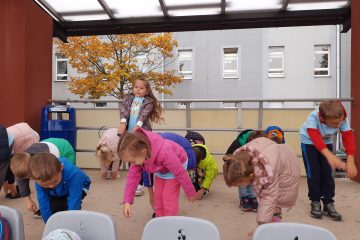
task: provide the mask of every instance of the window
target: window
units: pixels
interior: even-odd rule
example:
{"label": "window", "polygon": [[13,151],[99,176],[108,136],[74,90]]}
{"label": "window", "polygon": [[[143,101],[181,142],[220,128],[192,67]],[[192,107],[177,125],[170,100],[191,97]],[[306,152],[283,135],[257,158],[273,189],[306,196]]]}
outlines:
{"label": "window", "polygon": [[284,47],[282,46],[270,46],[269,49],[269,65],[268,76],[271,77],[284,77]]}
{"label": "window", "polygon": [[68,75],[68,68],[67,70],[68,59],[64,56],[60,54],[56,54],[56,81],[67,81]]}
{"label": "window", "polygon": [[96,102],[95,104],[95,108],[103,108],[107,107],[107,103],[105,102]]}
{"label": "window", "polygon": [[238,78],[238,48],[224,48],[223,65],[223,78]]}
{"label": "window", "polygon": [[179,57],[179,74],[182,75],[183,79],[191,79],[193,78],[192,73],[192,50],[180,50],[178,51]]}
{"label": "window", "polygon": [[330,76],[330,67],[329,69],[330,63],[330,45],[315,45],[314,48],[314,76]]}
{"label": "window", "polygon": [[230,109],[237,108],[237,103],[235,102],[221,102],[221,107],[224,108],[228,108]]}
{"label": "window", "polygon": [[[185,109],[186,107],[186,102],[178,102],[178,108],[181,109]],[[190,108],[193,108],[193,103],[190,103]]]}

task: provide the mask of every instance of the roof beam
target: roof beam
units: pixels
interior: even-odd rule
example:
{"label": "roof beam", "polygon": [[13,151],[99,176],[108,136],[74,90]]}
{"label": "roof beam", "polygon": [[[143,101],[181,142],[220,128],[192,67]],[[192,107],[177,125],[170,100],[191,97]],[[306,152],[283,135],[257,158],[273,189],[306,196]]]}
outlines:
{"label": "roof beam", "polygon": [[287,11],[288,3],[289,5],[290,0],[283,0],[282,8],[281,11],[285,11],[283,12]]}
{"label": "roof beam", "polygon": [[67,38],[67,33],[59,23],[55,20],[53,20],[53,36],[58,38],[65,43],[68,43]]}
{"label": "roof beam", "polygon": [[164,2],[164,0],[159,0],[159,1],[161,8],[161,9],[163,13],[164,17],[168,17],[169,16],[168,12],[167,7]]}
{"label": "roof beam", "polygon": [[226,8],[226,0],[221,0],[221,14],[224,15],[226,11],[225,6]]}
{"label": "roof beam", "polygon": [[111,19],[116,19],[116,18],[112,12],[111,11],[107,4],[102,0],[97,0],[98,2],[109,17]]}
{"label": "roof beam", "polygon": [[65,22],[61,23],[68,36],[82,36],[93,35],[114,34],[137,33],[164,32],[192,31],[201,30],[239,29],[252,28],[280,27],[299,26],[326,25],[343,24],[348,15],[349,8],[345,9],[314,10],[304,11],[288,11],[284,12],[276,11],[256,13],[257,12],[239,13],[228,13],[224,15],[188,16],[184,17],[155,17],[135,18],[108,20],[87,21]]}
{"label": "roof beam", "polygon": [[41,1],[43,0],[33,0],[36,4],[40,6],[43,10],[53,17],[55,20],[60,21],[65,21],[63,17],[56,12],[55,9],[54,9],[46,2]]}

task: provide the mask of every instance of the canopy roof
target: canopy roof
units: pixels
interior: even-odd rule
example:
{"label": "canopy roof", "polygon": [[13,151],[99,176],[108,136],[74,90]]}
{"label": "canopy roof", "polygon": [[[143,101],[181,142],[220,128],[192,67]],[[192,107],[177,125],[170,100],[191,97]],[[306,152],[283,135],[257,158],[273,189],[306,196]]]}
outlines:
{"label": "canopy roof", "polygon": [[69,36],[80,36],[127,33],[166,32],[231,29],[274,27],[297,26],[343,24],[343,31],[347,31],[351,26],[351,0],[342,0],[33,0],[49,14],[54,20],[54,35],[64,40]]}

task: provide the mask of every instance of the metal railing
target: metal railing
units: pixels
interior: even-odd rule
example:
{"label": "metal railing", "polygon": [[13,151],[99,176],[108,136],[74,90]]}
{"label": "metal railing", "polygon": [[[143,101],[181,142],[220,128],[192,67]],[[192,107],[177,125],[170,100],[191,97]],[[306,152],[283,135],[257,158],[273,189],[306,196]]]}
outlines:
{"label": "metal railing", "polygon": [[[257,129],[261,130],[263,125],[264,109],[275,109],[273,108],[264,108],[264,103],[278,102],[283,103],[313,103],[313,105],[318,105],[320,102],[328,100],[337,100],[343,102],[352,102],[354,98],[319,98],[307,99],[302,99],[162,99],[158,102],[165,103],[169,103],[173,102],[178,103],[185,103],[186,124],[186,128],[154,128],[153,131],[191,131],[236,132],[238,133],[244,130],[241,125],[242,125],[242,117],[243,103],[259,103],[257,108],[252,107],[251,109],[258,109],[258,118]],[[191,111],[194,110],[205,109],[203,108],[190,108],[191,103],[200,102],[209,103],[213,102],[232,103],[236,103],[237,109],[237,128],[192,128],[191,117]],[[48,102],[55,105],[59,103],[71,105],[71,103],[101,103],[105,102],[110,103],[121,103],[123,100],[90,100],[86,99],[82,100],[68,100],[50,99]],[[77,130],[99,130],[99,127],[78,127]],[[95,152],[95,150],[85,149],[76,149],[77,152]],[[297,132],[300,130],[297,128],[295,129],[283,129],[284,132]],[[222,155],[225,153],[219,152],[212,152],[212,154],[217,155]],[[295,108],[280,108],[283,109],[297,109]],[[110,127],[103,127],[104,130]],[[105,108],[108,109],[115,109],[113,108]]]}

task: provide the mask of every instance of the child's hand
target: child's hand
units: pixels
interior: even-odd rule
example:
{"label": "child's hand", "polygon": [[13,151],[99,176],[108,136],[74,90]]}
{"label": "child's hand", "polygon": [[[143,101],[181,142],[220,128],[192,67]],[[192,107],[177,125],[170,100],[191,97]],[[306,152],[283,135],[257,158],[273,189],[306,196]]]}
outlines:
{"label": "child's hand", "polygon": [[342,161],[336,156],[332,154],[327,158],[329,164],[333,170],[334,169],[336,168],[339,169],[343,169],[344,165],[343,161]]}
{"label": "child's hand", "polygon": [[131,204],[129,203],[124,203],[123,212],[124,216],[127,218],[131,217]]}
{"label": "child's hand", "polygon": [[140,126],[136,125],[133,130],[134,133],[137,129],[142,128]]}
{"label": "child's hand", "polygon": [[27,209],[35,213],[38,209],[37,205],[35,203],[30,197],[31,196],[26,196],[28,197],[24,197],[25,204]]}
{"label": "child's hand", "polygon": [[205,191],[205,189],[201,188],[202,189],[198,190],[195,196],[195,199],[198,200],[202,198]]}
{"label": "child's hand", "polygon": [[188,201],[193,202],[196,200],[197,200],[196,197],[196,195],[192,197],[188,197]]}
{"label": "child's hand", "polygon": [[350,178],[352,178],[356,176],[357,174],[357,170],[356,166],[354,162],[354,157],[350,155],[347,157],[346,168],[347,176]]}
{"label": "child's hand", "polygon": [[125,133],[124,132],[126,131],[126,124],[122,122],[122,124],[121,122],[118,129],[118,133],[121,135]]}

